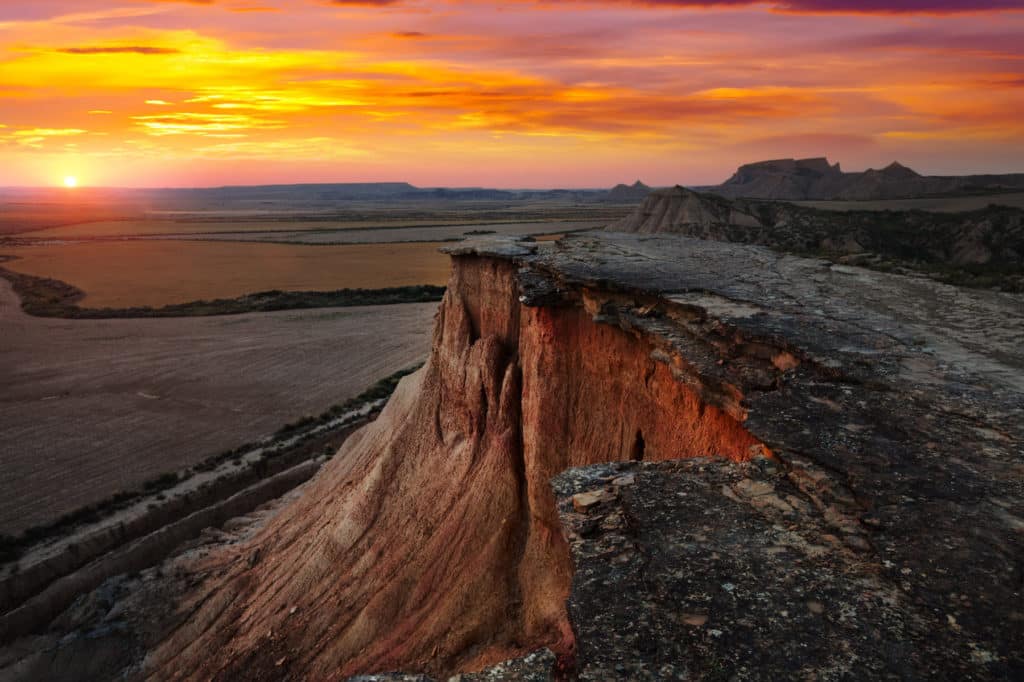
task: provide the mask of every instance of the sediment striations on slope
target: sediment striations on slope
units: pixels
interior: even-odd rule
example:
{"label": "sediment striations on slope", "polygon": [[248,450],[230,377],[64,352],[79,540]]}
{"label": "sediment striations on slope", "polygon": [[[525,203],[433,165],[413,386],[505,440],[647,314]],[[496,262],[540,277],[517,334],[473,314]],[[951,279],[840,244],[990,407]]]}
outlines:
{"label": "sediment striations on slope", "polygon": [[[1008,679],[1023,674],[1024,474],[1024,310],[1019,296],[963,290],[929,281],[777,254],[760,247],[659,235],[588,233],[553,244],[490,240],[453,245],[453,269],[427,366],[403,382],[378,421],[357,434],[308,486],[253,538],[169,571],[192,582],[138,672],[170,679],[338,679],[361,673],[482,671],[469,679],[542,679],[551,673],[589,679],[783,679],[797,676]],[[131,618],[114,606],[110,620]]]}
{"label": "sediment striations on slope", "polygon": [[[660,460],[701,456],[746,460],[765,451],[743,427],[742,389],[717,376],[706,383],[680,360],[660,359],[653,338],[593,322],[586,306],[604,304],[600,299],[567,301],[565,305],[536,307],[520,303],[515,262],[501,257],[455,255],[452,277],[437,319],[433,353],[425,368],[403,383],[376,423],[351,439],[299,502],[282,512],[251,549],[227,559],[226,572],[196,594],[197,610],[154,655],[153,674],[233,680],[285,660],[290,674],[316,679],[372,671],[406,669],[448,672],[494,663],[544,645],[571,661],[574,638],[564,610],[573,571],[548,481],[567,467],[626,459]],[[775,372],[768,359],[755,358],[758,370]]]}

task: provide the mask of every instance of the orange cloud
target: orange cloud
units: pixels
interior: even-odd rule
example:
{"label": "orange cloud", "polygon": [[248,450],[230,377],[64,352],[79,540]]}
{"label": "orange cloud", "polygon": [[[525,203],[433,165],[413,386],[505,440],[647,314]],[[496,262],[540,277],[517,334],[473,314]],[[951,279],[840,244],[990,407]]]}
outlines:
{"label": "orange cloud", "polygon": [[[640,176],[651,182],[714,181],[738,163],[799,148],[801,154],[842,156],[849,167],[893,157],[927,170],[971,163],[1010,171],[1024,154],[1024,125],[1015,114],[1024,108],[1024,47],[1016,37],[1024,28],[1024,16],[1009,11],[993,19],[974,15],[889,17],[875,13],[843,19],[794,12],[797,8],[843,9],[843,3],[729,3],[699,10],[676,4],[580,3],[446,4],[443,12],[424,2],[380,8],[312,1],[266,7],[242,0],[212,3],[158,2],[74,14],[75,2],[51,1],[69,12],[39,19],[34,5],[15,10],[24,16],[0,22],[0,97],[6,129],[0,131],[0,181],[23,183],[18,170],[53,166],[45,158],[72,154],[95,171],[108,166],[114,182],[168,182],[230,167],[232,173],[283,172],[279,180],[381,177],[399,177],[429,183],[522,184],[534,176],[565,185]],[[251,159],[273,159],[275,164],[244,164]]]}
{"label": "orange cloud", "polygon": [[60,48],[58,52],[69,54],[89,55],[100,54],[129,54],[156,55],[179,54],[180,50],[173,48],[145,46],[109,46],[107,47],[80,47]]}
{"label": "orange cloud", "polygon": [[138,116],[131,117],[150,135],[158,136],[195,134],[196,135],[221,137],[227,134],[237,136],[238,131],[253,130],[271,130],[285,127],[283,121],[276,121],[238,114],[218,114],[186,112],[162,115]]}

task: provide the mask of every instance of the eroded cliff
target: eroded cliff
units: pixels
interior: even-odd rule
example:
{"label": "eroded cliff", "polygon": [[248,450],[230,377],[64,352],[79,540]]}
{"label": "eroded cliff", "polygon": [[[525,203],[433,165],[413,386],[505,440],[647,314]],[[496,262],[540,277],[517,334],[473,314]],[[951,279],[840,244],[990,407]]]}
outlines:
{"label": "eroded cliff", "polygon": [[[453,269],[427,365],[403,382],[378,420],[358,433],[297,497],[284,503],[254,536],[194,548],[192,555],[105,587],[83,600],[60,622],[77,627],[22,670],[54,670],[54,661],[81,663],[103,641],[144,653],[120,669],[161,679],[338,679],[362,673],[480,671],[465,679],[731,679],[846,678],[1010,679],[1024,674],[1024,492],[1021,481],[1024,434],[1024,307],[1019,296],[978,291],[775,253],[765,248],[672,236],[590,233],[547,244],[492,239],[452,246]],[[143,630],[127,647],[113,633]]]}
{"label": "eroded cliff", "polygon": [[[565,609],[573,570],[548,481],[566,468],[600,462],[715,457],[739,461],[768,453],[743,427],[742,387],[719,380],[708,386],[682,357],[656,347],[649,335],[591,319],[607,300],[583,290],[564,293],[555,305],[527,306],[520,302],[514,262],[491,257],[455,255],[448,291],[438,314],[432,355],[424,368],[403,382],[378,421],[350,440],[296,504],[284,510],[254,542],[235,555],[217,557],[225,569],[195,595],[196,610],[153,656],[151,672],[160,676],[239,679],[259,670],[285,666],[291,675],[318,678],[401,669],[444,673],[477,668],[547,646],[571,662],[574,644]],[[757,362],[772,368],[770,356]]]}

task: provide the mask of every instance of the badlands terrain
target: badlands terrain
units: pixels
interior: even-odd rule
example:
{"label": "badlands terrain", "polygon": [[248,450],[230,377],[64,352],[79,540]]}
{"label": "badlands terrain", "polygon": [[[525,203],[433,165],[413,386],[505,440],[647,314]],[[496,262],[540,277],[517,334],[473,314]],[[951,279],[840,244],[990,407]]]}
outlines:
{"label": "badlands terrain", "polygon": [[[1024,309],[1018,292],[1024,211],[1012,207],[1016,176],[926,179],[902,167],[849,175],[821,160],[753,163],[711,194],[624,184],[609,191],[419,190],[403,183],[168,191],[119,196],[121,215],[93,208],[97,220],[69,226],[37,217],[28,230],[12,226],[0,253],[212,249],[251,264],[258,247],[314,252],[365,238],[373,254],[416,247],[414,284],[445,284],[442,302],[353,307],[352,285],[365,284],[359,302],[395,281],[330,279],[329,255],[311,291],[257,292],[282,269],[207,264],[206,271],[251,278],[216,301],[192,301],[197,273],[121,279],[121,299],[102,300],[104,273],[70,257],[29,272],[30,258],[5,262],[6,276],[50,317],[27,316],[3,281],[4,371],[17,388],[2,417],[21,444],[3,455],[50,492],[40,523],[64,497],[71,520],[32,542],[6,537],[9,559],[0,572],[0,678],[31,679],[360,679],[781,679],[795,678],[1013,679],[1024,674],[1022,449],[1024,414]],[[401,277],[409,263],[384,257],[365,276]],[[35,509],[12,493],[10,534]],[[82,422],[83,405],[109,400],[109,418]],[[77,517],[75,507],[112,494],[116,503]],[[424,362],[422,369],[367,390],[375,381]],[[951,212],[950,201],[986,201],[970,212]],[[119,500],[116,491],[142,487],[141,496]],[[163,298],[143,298],[156,286],[170,286]]]}
{"label": "badlands terrain", "polygon": [[546,236],[597,226],[630,210],[598,192],[564,195],[554,192],[491,195],[473,190],[419,191],[403,183],[205,190],[0,190],[0,373],[5,389],[0,405],[3,504],[0,513],[0,611],[19,607],[45,620],[128,561],[153,563],[177,542],[222,521],[226,512],[241,513],[307,479],[357,425],[374,416],[393,386],[392,377],[422,363],[429,349],[429,329],[448,274],[448,258],[437,251],[438,244],[483,232]]}
{"label": "badlands terrain", "polygon": [[[438,244],[478,232],[541,235],[595,227],[630,209],[600,197],[592,201],[546,195],[496,199],[422,198],[409,186],[401,183],[208,190],[0,190],[0,275],[5,333],[0,338],[0,372],[5,380],[2,453],[11,466],[4,480],[7,506],[0,516],[0,536],[9,536],[58,519],[151,480],[269,435],[284,425],[343,403],[383,378],[425,358],[432,306],[349,307],[439,300],[448,272],[448,259],[437,251]],[[193,317],[253,311],[272,314],[200,320]],[[174,320],[114,320],[158,316]],[[43,319],[39,316],[96,320]]]}
{"label": "badlands terrain", "polygon": [[340,679],[359,673],[424,673],[437,679],[467,669],[486,679],[631,679],[857,677],[1012,679],[1024,672],[1020,602],[1024,492],[1021,488],[1024,388],[1019,343],[1024,321],[1018,295],[951,287],[922,277],[881,273],[724,242],[604,232],[575,235],[547,245],[495,238],[450,247],[453,267],[426,366],[403,380],[380,418],[353,436],[311,482],[279,505],[189,546],[161,567],[109,581],[64,615],[51,633],[18,639],[5,652],[9,676],[61,678],[73,670],[174,679]]}

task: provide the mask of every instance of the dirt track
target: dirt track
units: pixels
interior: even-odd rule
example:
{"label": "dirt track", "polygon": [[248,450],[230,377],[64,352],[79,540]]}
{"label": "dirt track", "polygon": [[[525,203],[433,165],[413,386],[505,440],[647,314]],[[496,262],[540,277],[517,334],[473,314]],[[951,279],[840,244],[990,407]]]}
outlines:
{"label": "dirt track", "polygon": [[288,422],[354,396],[383,376],[424,359],[429,347],[429,332],[437,303],[248,314],[227,317],[92,321],[33,318],[22,313],[7,281],[0,281],[0,464],[0,533],[13,533],[62,514],[266,434]]}

